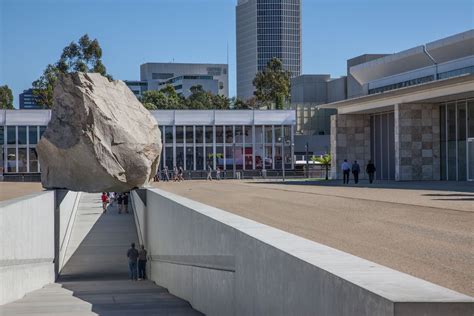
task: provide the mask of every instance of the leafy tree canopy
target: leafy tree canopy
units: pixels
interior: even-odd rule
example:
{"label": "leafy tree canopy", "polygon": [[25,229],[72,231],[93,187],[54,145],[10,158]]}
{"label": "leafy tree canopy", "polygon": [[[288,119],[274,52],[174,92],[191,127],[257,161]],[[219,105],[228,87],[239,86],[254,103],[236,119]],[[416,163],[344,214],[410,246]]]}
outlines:
{"label": "leafy tree canopy", "polygon": [[7,86],[9,85],[3,85],[5,86],[0,86],[0,109],[14,109],[13,102],[13,95],[12,90]]}
{"label": "leafy tree canopy", "polygon": [[81,37],[77,43],[72,42],[64,48],[59,60],[57,63],[48,65],[39,79],[33,82],[33,94],[38,98],[38,103],[47,107],[52,107],[53,103],[53,95],[54,85],[59,75],[62,74],[77,72],[87,72],[98,73],[112,80],[112,77],[107,73],[106,68],[102,62],[102,50],[97,39],[91,40],[87,34],[86,34]]}
{"label": "leafy tree canopy", "polygon": [[284,69],[281,61],[277,58],[272,58],[267,64],[266,68],[262,71],[257,73],[253,83],[256,89],[254,93],[258,102],[262,105],[271,107],[272,103],[276,109],[283,109],[284,104],[290,95],[290,72]]}

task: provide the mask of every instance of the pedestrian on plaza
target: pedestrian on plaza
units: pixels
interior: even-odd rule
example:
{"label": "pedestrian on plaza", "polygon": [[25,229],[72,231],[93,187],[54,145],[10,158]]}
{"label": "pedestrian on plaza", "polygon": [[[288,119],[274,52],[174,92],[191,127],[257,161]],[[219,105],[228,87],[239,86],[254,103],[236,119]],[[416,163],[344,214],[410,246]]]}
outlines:
{"label": "pedestrian on plaza", "polygon": [[205,180],[209,180],[212,181],[212,169],[210,164],[208,162],[207,169],[207,179]]}
{"label": "pedestrian on plaza", "polygon": [[360,167],[357,161],[358,160],[355,160],[351,167],[354,178],[355,185],[356,184],[357,184],[359,179]]}
{"label": "pedestrian on plaza", "polygon": [[374,177],[375,171],[376,173],[376,168],[374,164],[370,159],[366,167],[366,172],[368,175],[369,179],[369,183],[373,183]]}
{"label": "pedestrian on plaza", "polygon": [[131,243],[131,248],[127,251],[127,255],[129,262],[129,276],[132,281],[136,281],[137,279],[137,261],[139,256],[139,252],[135,248],[135,243]]}
{"label": "pedestrian on plaza", "polygon": [[346,184],[346,183],[349,184],[349,178],[351,167],[349,163],[348,164],[347,159],[344,159],[344,161],[341,166],[341,167],[343,174],[343,183]]}
{"label": "pedestrian on plaza", "polygon": [[176,166],[176,164],[173,168],[173,180],[174,182],[178,181],[178,170]]}
{"label": "pedestrian on plaza", "polygon": [[165,164],[163,171],[163,181],[169,182],[170,179],[169,174],[169,170],[167,166]]}
{"label": "pedestrian on plaza", "polygon": [[147,256],[147,252],[144,245],[141,245],[141,249],[138,252],[138,280],[145,280],[146,278],[146,270]]}
{"label": "pedestrian on plaza", "polygon": [[180,166],[178,169],[178,181],[184,181],[184,171],[182,167]]}
{"label": "pedestrian on plaza", "polygon": [[129,199],[129,193],[127,192],[128,193],[124,193],[123,198],[123,210],[125,213],[129,213],[128,207]]}
{"label": "pedestrian on plaza", "polygon": [[154,181],[157,182],[161,181],[160,180],[160,170],[158,169],[154,177]]}
{"label": "pedestrian on plaza", "polygon": [[113,206],[113,203],[115,199],[115,194],[114,192],[110,192],[109,196],[110,206]]}
{"label": "pedestrian on plaza", "polygon": [[216,178],[217,180],[221,180],[221,172],[220,167],[217,167],[216,170]]}
{"label": "pedestrian on plaza", "polygon": [[122,210],[123,194],[121,193],[116,193],[118,194],[117,198],[117,202],[118,214],[121,214]]}
{"label": "pedestrian on plaza", "polygon": [[105,214],[107,209],[107,205],[109,201],[109,199],[106,193],[107,192],[102,192],[101,200],[102,200],[103,213]]}

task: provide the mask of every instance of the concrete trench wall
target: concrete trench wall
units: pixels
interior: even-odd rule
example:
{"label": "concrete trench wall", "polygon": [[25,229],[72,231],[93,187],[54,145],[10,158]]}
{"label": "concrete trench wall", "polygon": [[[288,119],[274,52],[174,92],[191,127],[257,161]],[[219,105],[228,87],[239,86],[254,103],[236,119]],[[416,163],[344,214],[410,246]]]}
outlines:
{"label": "concrete trench wall", "polygon": [[61,204],[56,205],[57,197],[55,191],[45,191],[40,193],[6,201],[0,202],[0,305],[22,298],[26,293],[40,288],[47,284],[55,282],[55,263],[61,263],[57,246],[60,242],[67,239],[68,229],[66,223],[70,223],[70,218],[75,214],[73,210],[78,193],[74,192],[64,192]]}
{"label": "concrete trench wall", "polygon": [[[146,190],[146,203],[141,204],[140,214],[136,217],[148,243],[147,248],[152,257],[150,265],[151,279],[174,294],[189,301],[194,308],[208,315],[400,315],[471,315],[473,310],[473,299],[464,295],[340,251],[200,203],[157,189]],[[133,192],[133,200],[139,199],[138,194]]]}

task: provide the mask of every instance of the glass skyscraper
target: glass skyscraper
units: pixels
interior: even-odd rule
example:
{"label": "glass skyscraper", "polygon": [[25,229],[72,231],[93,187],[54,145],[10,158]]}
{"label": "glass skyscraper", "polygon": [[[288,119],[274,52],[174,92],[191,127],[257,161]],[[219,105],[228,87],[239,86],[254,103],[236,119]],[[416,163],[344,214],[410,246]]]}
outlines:
{"label": "glass skyscraper", "polygon": [[301,74],[301,0],[239,0],[236,8],[237,70],[237,97],[247,100],[253,96],[254,88],[252,82],[257,72],[263,70],[270,60],[275,57],[282,61],[285,69],[291,72],[292,78]]}

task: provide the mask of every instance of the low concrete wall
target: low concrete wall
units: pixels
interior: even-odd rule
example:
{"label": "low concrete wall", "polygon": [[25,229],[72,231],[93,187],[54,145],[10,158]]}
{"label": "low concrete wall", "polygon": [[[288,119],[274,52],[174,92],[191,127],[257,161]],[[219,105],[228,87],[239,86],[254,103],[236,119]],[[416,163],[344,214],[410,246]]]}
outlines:
{"label": "low concrete wall", "polygon": [[151,267],[151,277],[156,283],[169,289],[171,293],[189,301],[194,308],[208,315],[411,315],[473,315],[473,298],[343,252],[197,202],[157,189],[151,189],[146,191],[146,202],[140,212],[146,212],[145,216],[137,216],[138,223],[145,233],[149,252],[152,256]]}
{"label": "low concrete wall", "polygon": [[56,204],[57,210],[55,210],[59,213],[58,246],[59,247],[58,254],[58,271],[59,273],[70,258],[70,255],[66,257],[66,251],[68,246],[76,216],[78,206],[81,195],[81,192],[65,191],[65,196],[61,196],[61,200],[58,200],[58,193],[56,197],[57,206]]}
{"label": "low concrete wall", "polygon": [[55,281],[55,272],[65,264],[65,253],[73,225],[79,199],[81,193],[66,191],[45,191],[32,195],[24,196],[19,198],[0,202],[0,305],[22,298],[26,293],[40,288],[47,284]]}
{"label": "low concrete wall", "polygon": [[53,282],[55,278],[54,269],[54,207],[55,195],[54,191],[48,191],[25,197],[0,202],[0,305],[23,297],[26,293],[40,288],[46,284]]}

